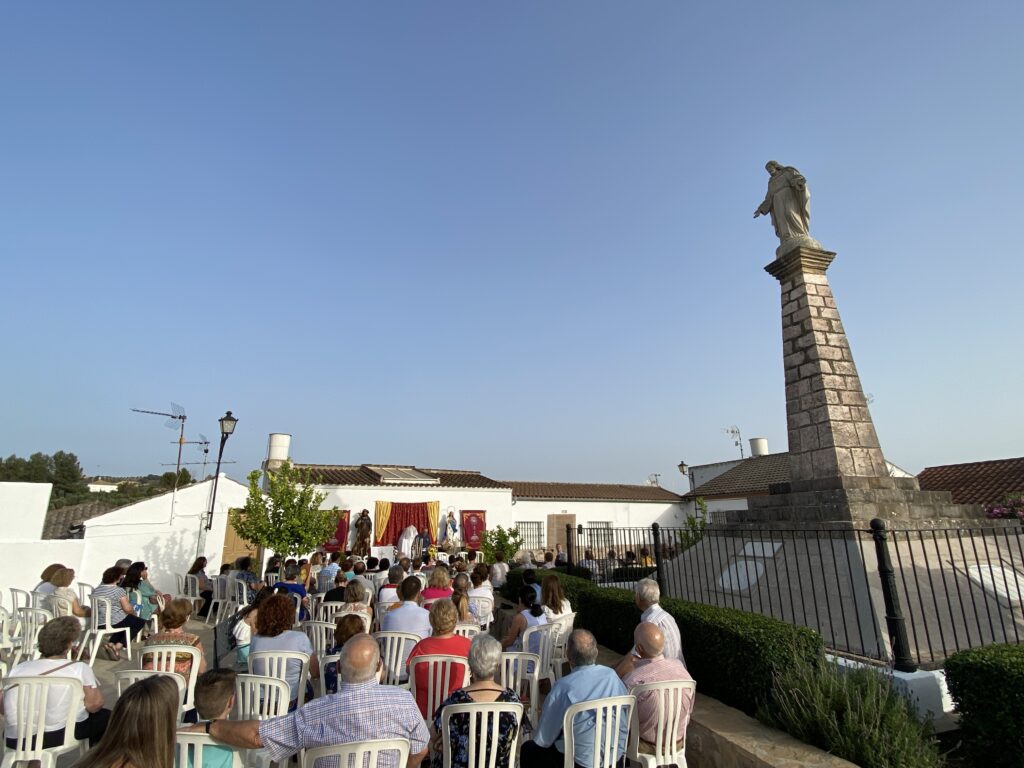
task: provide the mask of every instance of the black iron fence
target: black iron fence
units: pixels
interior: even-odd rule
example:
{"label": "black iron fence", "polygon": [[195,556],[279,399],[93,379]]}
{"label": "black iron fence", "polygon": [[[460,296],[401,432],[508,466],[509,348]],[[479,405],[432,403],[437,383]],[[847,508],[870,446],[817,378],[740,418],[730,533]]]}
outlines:
{"label": "black iron fence", "polygon": [[1020,643],[1024,630],[1024,529],[1017,523],[955,528],[888,529],[878,520],[869,528],[759,528],[740,525],[672,528],[567,528],[568,552],[572,563],[589,569],[595,583],[628,587],[642,577],[656,578],[665,596],[761,614],[818,630],[831,650],[886,661],[903,670],[938,665],[956,650],[998,643]]}

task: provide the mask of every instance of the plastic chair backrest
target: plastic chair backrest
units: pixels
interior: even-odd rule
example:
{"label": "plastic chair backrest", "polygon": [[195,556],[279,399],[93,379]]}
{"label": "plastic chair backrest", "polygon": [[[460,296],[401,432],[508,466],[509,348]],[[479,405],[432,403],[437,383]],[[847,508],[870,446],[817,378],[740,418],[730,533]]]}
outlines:
{"label": "plastic chair backrest", "polygon": [[314,768],[318,759],[337,757],[337,765],[343,768],[353,765],[359,768],[364,765],[377,766],[379,752],[398,751],[396,765],[406,766],[410,749],[409,741],[405,739],[388,739],[386,740],[373,740],[307,749],[301,756],[300,768]]}
{"label": "plastic chair backrest", "polygon": [[479,634],[481,630],[478,624],[471,624],[462,623],[457,624],[454,631],[456,635],[471,638],[477,634]]}
{"label": "plastic chair backrest", "polygon": [[499,684],[516,692],[524,702],[528,702],[529,706],[530,721],[536,728],[538,724],[537,716],[539,708],[539,667],[540,657],[536,654],[525,652],[502,652]]}
{"label": "plastic chair backrest", "polygon": [[90,593],[91,614],[90,615],[90,630],[97,631],[104,629],[107,623],[107,617],[112,614],[112,602],[110,598],[100,597]]}
{"label": "plastic chair backrest", "polygon": [[45,609],[52,592],[32,591],[30,593],[31,603],[30,607],[35,608],[40,608]]}
{"label": "plastic chair backrest", "polygon": [[406,662],[413,646],[421,639],[419,635],[412,633],[392,631],[381,631],[374,634],[379,646],[384,670],[381,684],[388,685],[402,685],[402,680],[406,675]]}
{"label": "plastic chair backrest", "polygon": [[331,622],[335,621],[336,616],[344,610],[345,603],[336,601],[326,601],[320,603],[318,609],[317,620]]}
{"label": "plastic chair backrest", "polygon": [[[641,684],[632,687],[630,692],[639,701],[646,697],[653,697],[655,705],[657,729],[653,755],[647,754],[643,758],[651,758],[654,765],[678,764],[685,767],[685,736],[695,696],[696,682],[691,681],[670,681]],[[638,718],[639,707],[635,707],[633,715],[627,756],[635,762],[649,762],[638,755],[640,725]],[[677,749],[677,743],[681,741],[682,745]],[[684,734],[680,739],[678,733]]]}
{"label": "plastic chair backrest", "polygon": [[[628,738],[628,731],[636,701],[635,696],[626,695],[591,700],[571,705],[563,715],[564,763],[565,768],[572,768],[574,764],[576,732],[583,722],[592,726],[592,768],[615,768],[620,758],[625,755],[626,739],[620,739],[620,731]],[[576,716],[581,716],[578,722]]]}
{"label": "plastic chair backrest", "polygon": [[47,604],[44,607],[51,611],[53,618],[69,616],[74,616],[73,609],[73,602],[67,598],[53,594],[48,596]]}
{"label": "plastic chair backrest", "polygon": [[237,579],[229,579],[229,582],[233,583],[233,598],[240,608],[248,605],[248,585],[244,581]]}
{"label": "plastic chair backrest", "polygon": [[58,753],[82,746],[74,737],[76,718],[84,703],[84,690],[81,682],[74,678],[51,676],[6,678],[4,690],[10,692],[5,701],[8,727],[13,719],[15,726],[15,746],[6,750],[4,756],[4,764],[16,765],[19,761],[42,760],[49,762],[51,758],[45,755],[42,746],[42,737],[45,730],[48,698],[52,695],[63,695],[56,690],[62,688],[69,689],[67,718],[64,727],[64,744],[52,749],[51,753]]}
{"label": "plastic chair backrest", "polygon": [[80,605],[84,606],[89,604],[89,596],[92,594],[93,586],[84,582],[77,582],[79,601]]}
{"label": "plastic chair backrest", "polygon": [[187,691],[187,681],[183,675],[173,672],[166,672],[154,670],[128,669],[115,671],[114,675],[117,694],[119,698],[126,689],[139,680],[150,677],[160,675],[170,677],[174,680],[178,687],[179,702],[178,721],[179,726],[184,716],[185,706],[185,699]]}
{"label": "plastic chair backrest", "polygon": [[459,717],[468,719],[467,768],[498,768],[499,751],[497,743],[501,716],[506,715],[512,716],[516,722],[514,728],[508,735],[510,743],[510,758],[502,768],[510,768],[515,762],[515,747],[524,709],[522,703],[503,702],[465,703],[448,705],[441,710],[441,723],[443,768],[453,768],[450,732],[450,719]]}
{"label": "plastic chair backrest", "polygon": [[290,702],[290,690],[287,682],[276,677],[247,674],[236,675],[235,691],[235,703],[232,713],[232,718],[241,720],[252,719],[262,720],[287,715]]}
{"label": "plastic chair backrest", "polygon": [[38,649],[36,645],[36,639],[39,631],[53,616],[49,611],[39,608],[19,608],[18,613],[21,629],[21,653],[23,658],[38,658]]}
{"label": "plastic chair backrest", "polygon": [[[319,675],[320,695],[324,696],[328,695],[326,684],[326,678],[327,666],[333,662],[335,665],[335,674],[337,676],[338,672],[337,666],[340,661],[340,654],[329,654],[319,657]],[[337,678],[336,676],[336,686],[337,684]]]}
{"label": "plastic chair backrest", "polygon": [[552,624],[544,624],[528,628],[524,631],[522,647],[525,652],[537,653],[540,657],[539,674],[542,678],[548,675],[550,666],[554,640],[559,628]]}
{"label": "plastic chair backrest", "polygon": [[141,650],[140,665],[144,666],[148,660],[151,660],[153,670],[164,672],[174,672],[177,661],[177,656],[182,654],[191,656],[191,662],[189,666],[185,704],[190,709],[193,705],[195,687],[201,661],[203,655],[198,648],[190,646],[167,644],[145,645]]}
{"label": "plastic chair backrest", "polygon": [[326,653],[327,649],[334,646],[334,641],[336,625],[332,622],[316,621],[308,621],[301,623],[302,630],[309,639],[313,647],[314,651],[318,656],[322,656]]}
{"label": "plastic chair backrest", "polygon": [[[440,704],[449,696],[449,691],[464,687],[470,683],[470,671],[467,659],[455,656],[427,654],[412,658],[409,663],[409,677],[410,689],[419,704],[416,675],[418,666],[426,666],[426,690],[425,695],[426,709],[425,719],[430,720]],[[461,682],[453,687],[452,680],[458,680],[461,674]]]}
{"label": "plastic chair backrest", "polygon": [[[218,752],[222,750],[231,750],[232,756],[230,764],[231,768],[244,768],[244,766],[240,752],[212,739],[209,735],[203,733],[177,732],[175,742],[175,765],[181,768],[202,768],[206,759],[204,751],[211,748],[216,748]],[[219,766],[224,764],[217,756],[208,761]]]}
{"label": "plastic chair backrest", "polygon": [[10,588],[10,592],[12,597],[12,614],[17,614],[18,609],[23,608],[32,607],[32,595],[27,591],[15,588]]}
{"label": "plastic chair backrest", "polygon": [[301,652],[291,651],[262,651],[249,653],[248,664],[249,673],[277,678],[287,683],[289,679],[289,670],[296,665],[300,666],[296,688],[297,705],[301,707],[305,700],[305,685],[308,678],[310,659],[309,655]]}
{"label": "plastic chair backrest", "polygon": [[184,580],[184,594],[191,598],[196,599],[200,598],[200,587],[197,575],[186,574],[183,576]]}
{"label": "plastic chair backrest", "polygon": [[480,596],[470,596],[468,599],[472,610],[474,611],[480,623],[485,629],[490,627],[493,610],[494,600],[491,598]]}

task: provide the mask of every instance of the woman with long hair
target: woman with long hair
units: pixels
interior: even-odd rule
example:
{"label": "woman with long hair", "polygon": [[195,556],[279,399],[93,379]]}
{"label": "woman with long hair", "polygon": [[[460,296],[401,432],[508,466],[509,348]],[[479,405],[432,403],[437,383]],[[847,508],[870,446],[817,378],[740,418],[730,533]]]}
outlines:
{"label": "woman with long hair", "polygon": [[464,573],[459,573],[455,577],[452,583],[453,590],[451,599],[457,610],[459,623],[479,623],[472,611],[468,597],[468,593],[470,586],[469,577]]}
{"label": "woman with long hair", "polygon": [[[506,650],[519,651],[523,650],[522,636],[528,628],[548,624],[547,618],[532,586],[524,585],[520,591],[517,611],[502,642],[502,647]],[[536,653],[538,649],[532,646],[528,651]],[[534,639],[539,641],[539,637]]]}
{"label": "woman with long hair", "polygon": [[571,605],[566,597],[558,576],[554,574],[549,574],[543,579],[541,587],[541,602],[543,611],[549,622],[572,611]]}
{"label": "woman with long hair", "polygon": [[174,768],[175,736],[179,703],[177,685],[169,676],[159,675],[138,680],[124,691],[114,706],[106,731],[99,743],[75,764],[73,768]]}
{"label": "woman with long hair", "polygon": [[196,576],[199,590],[199,595],[204,599],[204,603],[198,613],[198,617],[206,617],[213,598],[213,584],[205,572],[208,562],[207,557],[198,557],[187,572],[188,575]]}
{"label": "woman with long hair", "polygon": [[148,568],[144,562],[133,562],[126,571],[121,587],[131,596],[135,593],[138,599],[132,599],[133,604],[138,606],[137,615],[145,621],[149,620],[155,612],[159,612],[161,602],[171,596],[167,595],[161,596],[148,580]]}

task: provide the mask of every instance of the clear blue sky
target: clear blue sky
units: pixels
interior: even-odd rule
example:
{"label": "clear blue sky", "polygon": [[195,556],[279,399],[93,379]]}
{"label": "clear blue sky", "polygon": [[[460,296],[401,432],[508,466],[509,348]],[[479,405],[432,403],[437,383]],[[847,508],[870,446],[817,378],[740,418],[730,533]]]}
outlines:
{"label": "clear blue sky", "polygon": [[260,463],[271,431],[291,432],[296,460],[323,463],[398,463],[477,469],[501,479],[640,482],[656,471],[668,487],[685,487],[674,464],[720,461],[739,455],[721,428],[733,425],[786,449],[778,283],[763,271],[776,245],[769,222],[750,216],[764,194],[768,158],[799,167],[812,186],[812,234],[839,255],[829,273],[887,458],[915,472],[928,465],[1021,455],[1024,250],[1020,208],[1024,136],[1024,6],[1018,3],[603,3],[587,2],[467,3],[7,3],[0,16],[0,252],[3,256],[0,454],[74,450],[89,474],[146,474],[175,459],[172,432],[128,408],[187,407],[189,435],[217,433],[216,419],[229,407],[241,419],[225,455],[236,478]]}

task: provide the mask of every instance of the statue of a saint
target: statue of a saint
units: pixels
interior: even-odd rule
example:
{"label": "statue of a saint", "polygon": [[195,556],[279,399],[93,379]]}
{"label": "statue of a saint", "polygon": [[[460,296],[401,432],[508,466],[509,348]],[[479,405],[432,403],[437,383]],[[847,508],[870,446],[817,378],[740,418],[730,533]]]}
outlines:
{"label": "statue of a saint", "polygon": [[798,238],[812,245],[821,246],[809,236],[809,214],[810,193],[805,179],[796,168],[782,165],[775,161],[769,161],[765,167],[770,176],[766,197],[754,213],[754,218],[770,214],[772,223],[780,242],[780,249],[790,250],[786,247],[786,242]]}
{"label": "statue of a saint", "polygon": [[458,547],[458,524],[453,511],[449,510],[446,517],[442,516],[440,522],[440,540],[445,546],[445,548],[451,551]]}
{"label": "statue of a saint", "polygon": [[353,550],[353,555],[364,557],[370,556],[371,534],[373,525],[369,515],[369,511],[364,508],[355,522],[356,540]]}

